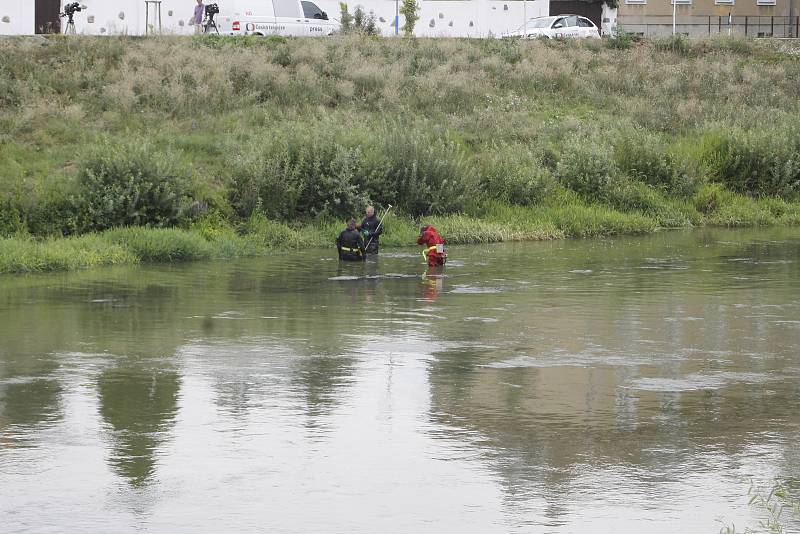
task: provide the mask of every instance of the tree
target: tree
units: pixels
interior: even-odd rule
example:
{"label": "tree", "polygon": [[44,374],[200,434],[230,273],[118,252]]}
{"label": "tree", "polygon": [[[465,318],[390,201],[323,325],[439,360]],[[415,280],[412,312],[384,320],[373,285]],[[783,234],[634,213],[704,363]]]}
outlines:
{"label": "tree", "polygon": [[399,11],[405,18],[406,23],[403,28],[404,33],[408,37],[413,35],[414,28],[420,17],[419,14],[420,7],[416,0],[403,0],[402,5]]}
{"label": "tree", "polygon": [[353,17],[349,12],[347,3],[341,2],[339,3],[340,9],[340,13],[341,33],[345,34],[350,32],[352,29]]}
{"label": "tree", "polygon": [[358,5],[355,9],[353,16],[353,20],[355,27],[360,31],[363,27],[366,15],[364,10],[362,6]]}

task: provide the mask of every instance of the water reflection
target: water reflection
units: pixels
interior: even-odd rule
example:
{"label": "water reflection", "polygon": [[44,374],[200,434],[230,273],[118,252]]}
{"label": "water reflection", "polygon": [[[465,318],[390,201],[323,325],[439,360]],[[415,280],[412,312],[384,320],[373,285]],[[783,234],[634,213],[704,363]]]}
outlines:
{"label": "water reflection", "polygon": [[[719,514],[744,523],[755,520],[737,483],[749,477],[799,479],[800,340],[800,237],[792,233],[699,232],[637,238],[452,248],[450,263],[443,273],[422,273],[417,254],[391,253],[367,264],[341,265],[318,251],[268,259],[108,270],[0,281],[0,468],[10,477],[0,490],[0,513],[16,510],[21,522],[36,524],[33,502],[59,507],[60,531],[89,525],[103,531],[103,515],[90,505],[95,500],[121,513],[115,520],[119,531],[147,528],[163,532],[189,516],[197,530],[295,530],[327,532],[338,517],[359,517],[369,531],[435,531],[443,523],[465,531],[715,531]],[[106,458],[82,483],[64,466],[90,464],[90,458]],[[119,503],[139,498],[150,503],[128,516]],[[271,507],[249,508],[252,495],[267,496]],[[226,509],[225,527],[214,523],[211,509]]]}
{"label": "water reflection", "polygon": [[100,374],[97,385],[102,419],[110,428],[109,436],[112,446],[109,457],[109,461],[114,470],[135,486],[142,486],[154,477],[158,453],[168,436],[176,415],[180,384],[180,377],[177,370],[169,368],[153,368],[128,365],[105,370]]}

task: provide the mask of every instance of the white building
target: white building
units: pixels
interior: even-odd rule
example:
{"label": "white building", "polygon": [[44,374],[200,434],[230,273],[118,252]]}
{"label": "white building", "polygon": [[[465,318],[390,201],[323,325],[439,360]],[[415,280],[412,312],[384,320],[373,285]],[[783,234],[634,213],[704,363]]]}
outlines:
{"label": "white building", "polygon": [[[420,36],[484,37],[517,29],[523,25],[524,13],[530,18],[549,14],[549,0],[465,0],[418,0],[421,10],[415,33]],[[191,34],[194,30],[187,24],[196,0],[165,0],[150,3],[150,19],[146,19],[146,0],[81,0],[83,10],[75,15],[77,33],[91,35],[143,35],[148,25],[155,26],[157,18],[156,6],[160,4],[161,20],[161,32],[171,34]],[[0,35],[22,35],[46,32],[57,26],[58,14],[67,0],[0,0]],[[350,12],[359,4],[368,12],[373,11],[378,18],[382,35],[394,35],[395,0],[349,0]],[[339,19],[339,0],[313,0],[334,19]],[[226,0],[205,0],[206,4],[216,2],[223,8]],[[401,15],[401,29],[404,22]],[[258,2],[271,0],[252,0]]]}

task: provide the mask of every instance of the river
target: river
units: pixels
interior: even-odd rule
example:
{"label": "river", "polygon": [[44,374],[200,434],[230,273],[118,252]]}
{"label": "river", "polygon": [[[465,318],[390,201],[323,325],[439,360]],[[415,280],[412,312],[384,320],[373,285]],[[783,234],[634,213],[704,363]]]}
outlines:
{"label": "river", "polygon": [[448,267],[427,275],[416,250],[386,250],[377,262],[340,266],[326,250],[247,260],[102,269],[62,274],[0,277],[0,531],[4,532],[237,532],[368,533],[472,532],[717,533],[724,523],[735,523],[738,532],[764,518],[763,510],[747,504],[750,481],[767,489],[776,477],[800,485],[800,229],[702,230],[623,238],[451,247]]}

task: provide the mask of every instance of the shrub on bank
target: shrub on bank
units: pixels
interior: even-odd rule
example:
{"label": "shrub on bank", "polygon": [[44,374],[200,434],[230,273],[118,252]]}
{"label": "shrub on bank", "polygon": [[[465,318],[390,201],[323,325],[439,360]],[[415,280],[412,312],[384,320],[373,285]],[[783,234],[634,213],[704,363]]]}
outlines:
{"label": "shrub on bank", "polygon": [[541,202],[550,195],[556,185],[556,181],[543,161],[529,147],[518,145],[502,145],[490,150],[486,158],[482,163],[480,180],[482,193],[485,197],[513,204],[529,205]]}
{"label": "shrub on bank", "polygon": [[361,172],[362,164],[360,148],[341,145],[330,136],[305,135],[291,132],[266,144],[261,149],[250,147],[251,152],[238,157],[232,164],[233,172],[231,194],[231,203],[239,215],[246,218],[257,212],[264,213],[267,217],[281,220],[308,219],[323,216],[345,216],[360,212],[368,201],[367,193],[359,189],[356,184],[356,174]]}
{"label": "shrub on bank", "polygon": [[334,128],[270,132],[271,141],[248,147],[232,161],[231,203],[240,216],[246,218],[257,212],[278,220],[304,220],[320,217],[344,218],[359,213],[369,201],[382,205],[391,204],[411,215],[452,213],[463,209],[468,193],[474,190],[475,172],[463,151],[454,143],[423,132],[396,126],[383,126],[376,131],[342,132]]}
{"label": "shrub on bank", "polygon": [[588,139],[580,137],[576,137],[567,142],[561,157],[556,166],[555,174],[561,184],[589,199],[601,200],[613,184],[619,177],[619,172],[614,160],[610,149],[597,139]]}
{"label": "shrub on bank", "polygon": [[0,238],[8,237],[25,233],[27,229],[16,206],[9,200],[0,201]]}
{"label": "shrub on bank", "polygon": [[702,157],[707,166],[710,178],[739,193],[763,196],[778,196],[789,199],[796,198],[800,193],[800,127],[794,124],[778,127],[772,130],[753,130],[749,131],[733,130],[705,135],[705,145]]}
{"label": "shrub on bank", "polygon": [[191,203],[187,173],[177,165],[175,156],[156,148],[148,143],[136,143],[116,144],[105,142],[87,158],[78,174],[79,187],[76,202],[82,230],[101,230],[119,226],[143,226],[166,227],[178,224],[187,217],[187,211]]}
{"label": "shrub on bank", "polygon": [[454,213],[463,210],[469,194],[475,191],[477,181],[475,171],[463,150],[455,143],[424,131],[410,130],[401,124],[385,125],[377,134],[378,138],[375,143],[365,149],[366,154],[364,172],[356,181],[369,194],[373,201],[383,205],[392,204],[413,216]]}
{"label": "shrub on bank", "polygon": [[694,194],[701,182],[699,171],[693,168],[690,162],[680,158],[670,151],[660,139],[653,135],[638,129],[632,132],[624,133],[616,138],[614,145],[614,154],[616,165],[623,174],[635,180],[640,181],[676,196],[686,198]]}

